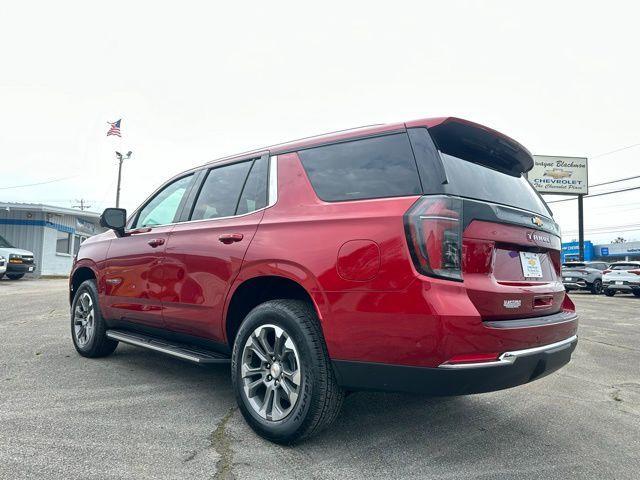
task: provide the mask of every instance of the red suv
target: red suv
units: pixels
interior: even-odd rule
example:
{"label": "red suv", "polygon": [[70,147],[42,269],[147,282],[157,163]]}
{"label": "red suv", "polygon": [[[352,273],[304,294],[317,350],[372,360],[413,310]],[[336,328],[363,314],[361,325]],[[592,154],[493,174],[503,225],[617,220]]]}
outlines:
{"label": "red suv", "polygon": [[524,177],[533,164],[532,155],[519,143],[489,128],[464,120],[448,117],[369,127],[306,139],[222,159],[181,173],[164,184],[127,219],[124,209],[106,209],[100,222],[112,231],[92,237],[81,245],[70,279],[71,327],[74,345],[82,357],[101,357],[112,353],[120,341],[202,364],[230,362],[232,382],[238,405],[248,423],[261,435],[275,442],[290,443],[319,431],[337,417],[346,391],[377,390],[449,395],[484,392],[513,387],[542,377],[568,363],[577,342],[577,314],[562,285],[559,230],[544,202]]}

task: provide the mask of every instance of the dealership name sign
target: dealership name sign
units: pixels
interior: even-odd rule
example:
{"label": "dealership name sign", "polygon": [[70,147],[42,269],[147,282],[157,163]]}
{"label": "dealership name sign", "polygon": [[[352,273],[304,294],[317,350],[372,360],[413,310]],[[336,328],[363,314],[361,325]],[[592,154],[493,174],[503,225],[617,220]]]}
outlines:
{"label": "dealership name sign", "polygon": [[587,158],[576,157],[542,156],[534,155],[534,167],[526,174],[529,180],[536,190],[541,193],[556,194],[567,194],[576,195],[588,193],[588,175]]}

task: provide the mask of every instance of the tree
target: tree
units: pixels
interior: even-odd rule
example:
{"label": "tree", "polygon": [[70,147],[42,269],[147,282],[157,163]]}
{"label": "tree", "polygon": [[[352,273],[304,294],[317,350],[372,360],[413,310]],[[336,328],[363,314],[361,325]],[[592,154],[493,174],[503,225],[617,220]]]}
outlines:
{"label": "tree", "polygon": [[626,241],[623,237],[619,236],[613,240],[612,243],[625,243]]}

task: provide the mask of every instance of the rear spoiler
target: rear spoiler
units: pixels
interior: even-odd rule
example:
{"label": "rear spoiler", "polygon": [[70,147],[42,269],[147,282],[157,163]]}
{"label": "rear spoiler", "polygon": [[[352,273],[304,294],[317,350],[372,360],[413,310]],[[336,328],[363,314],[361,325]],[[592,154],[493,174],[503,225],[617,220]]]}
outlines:
{"label": "rear spoiler", "polygon": [[437,147],[441,152],[515,176],[519,176],[532,169],[534,162],[532,155],[524,146],[512,139],[490,128],[465,120],[453,117],[449,117],[427,129]]}

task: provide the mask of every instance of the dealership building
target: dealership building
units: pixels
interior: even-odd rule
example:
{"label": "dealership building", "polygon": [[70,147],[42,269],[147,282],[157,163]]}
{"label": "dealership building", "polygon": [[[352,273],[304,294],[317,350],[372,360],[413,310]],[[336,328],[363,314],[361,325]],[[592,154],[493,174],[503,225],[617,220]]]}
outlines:
{"label": "dealership building", "polygon": [[106,230],[99,226],[99,214],[91,212],[51,206],[40,204],[16,203],[0,203],[0,236],[15,247],[33,252],[36,265],[34,275],[39,276],[65,276],[69,274],[72,266],[73,256],[77,253],[81,243],[89,237]]}
{"label": "dealership building", "polygon": [[[586,240],[584,243],[584,261],[598,260],[609,262],[635,260],[640,261],[640,242],[636,241],[632,242],[601,244],[594,244],[590,241]],[[579,258],[579,241],[573,241],[562,244],[562,261],[577,261]]]}

